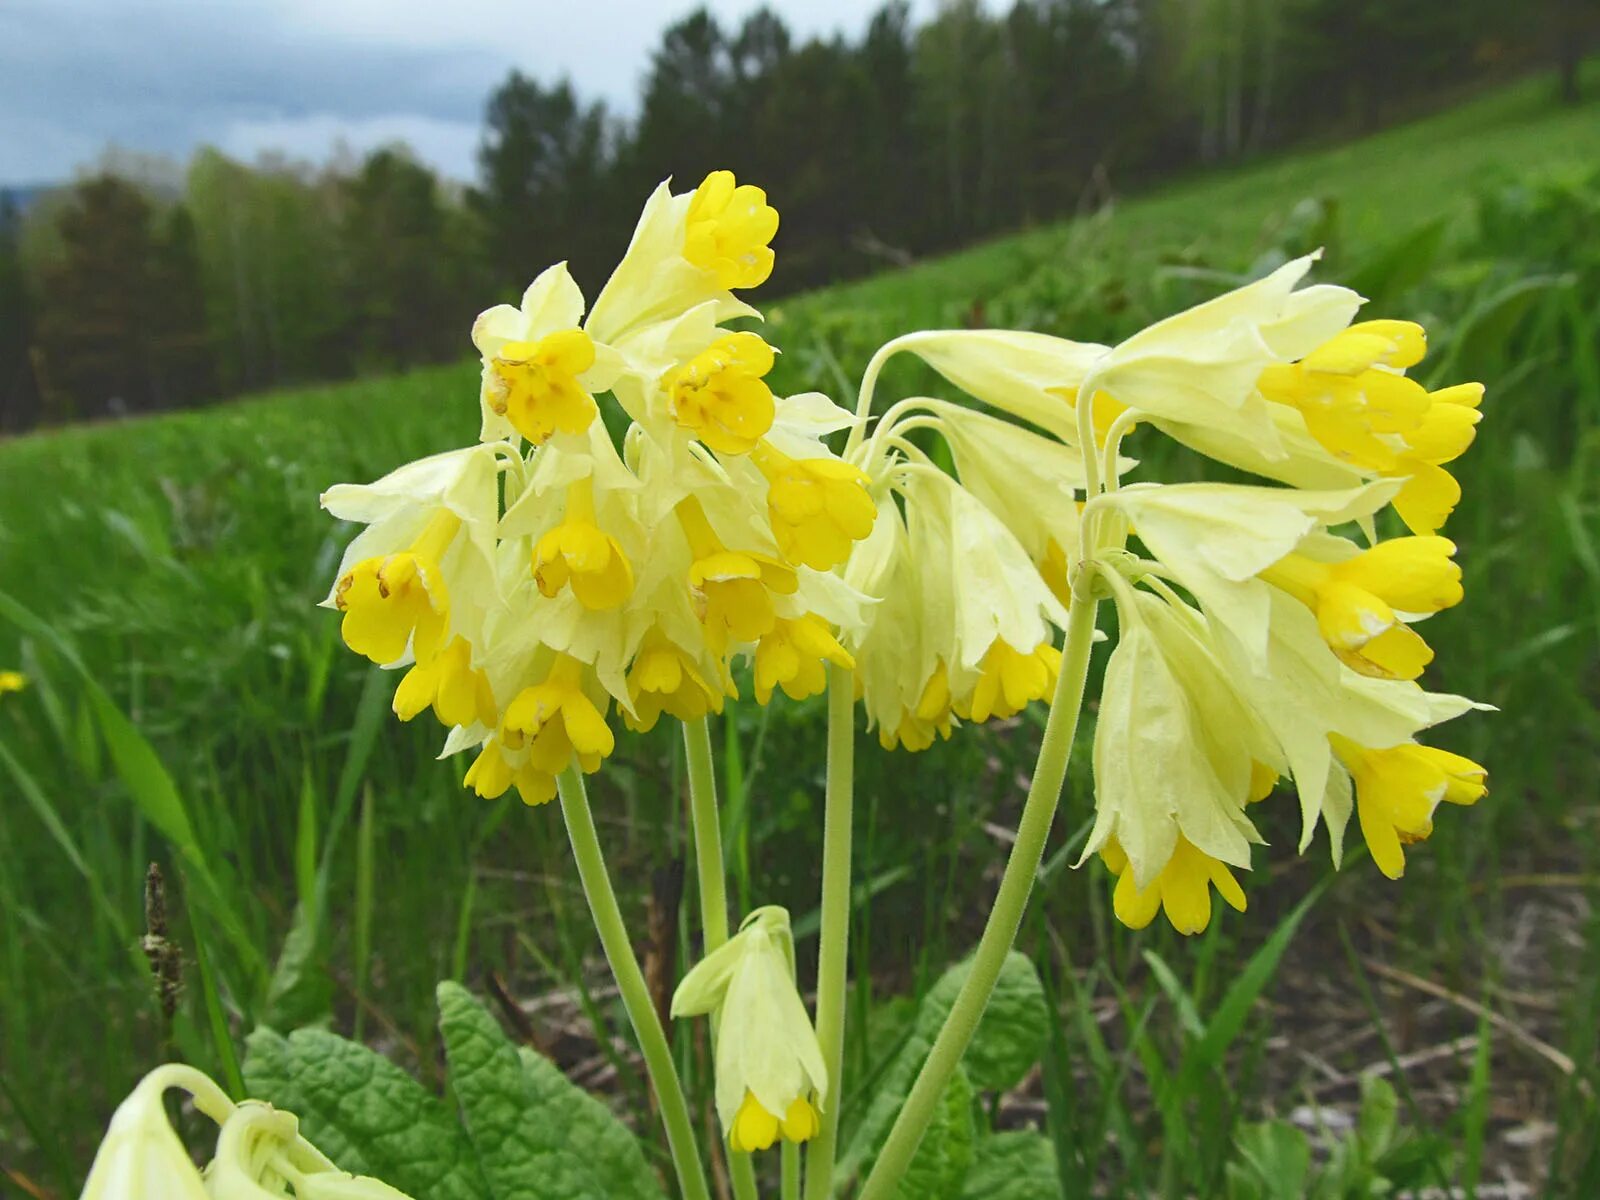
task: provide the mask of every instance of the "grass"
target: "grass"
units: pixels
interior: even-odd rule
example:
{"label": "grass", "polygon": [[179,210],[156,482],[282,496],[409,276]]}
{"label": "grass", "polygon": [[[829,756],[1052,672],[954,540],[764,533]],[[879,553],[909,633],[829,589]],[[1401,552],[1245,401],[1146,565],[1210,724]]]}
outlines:
{"label": "grass", "polygon": [[[1301,861],[1275,849],[1250,882],[1250,909],[1191,941],[1115,925],[1103,872],[1071,870],[1089,806],[1083,745],[1024,938],[1062,1012],[1041,1077],[985,1106],[997,1124],[1041,1123],[1056,1141],[1066,1195],[1258,1195],[1239,1179],[1236,1146],[1271,1140],[1253,1124],[1272,1115],[1335,1131],[1356,1114],[1363,1075],[1391,1079],[1414,1161],[1372,1151],[1383,1170],[1428,1184],[1522,1180],[1556,1197],[1600,1191],[1593,1137],[1600,957],[1597,671],[1600,659],[1600,263],[1592,232],[1600,225],[1600,106],[1558,110],[1536,80],[1372,138],[1188,180],[1098,214],[780,305],[771,318],[787,384],[845,392],[875,345],[907,328],[985,322],[1108,340],[1281,256],[1326,244],[1326,274],[1358,285],[1384,313],[1421,316],[1434,334],[1433,372],[1489,384],[1489,422],[1461,472],[1468,497],[1447,531],[1461,544],[1469,602],[1428,629],[1441,657],[1434,683],[1492,700],[1503,712],[1465,720],[1445,740],[1490,765],[1496,790],[1477,810],[1447,813],[1398,886],[1358,860],[1334,878],[1317,850]],[[431,987],[439,977],[500,978],[515,995],[575,987],[574,1017],[541,1032],[611,1057],[621,1016],[592,973],[595,944],[555,814],[479,803],[459,789],[460,762],[436,762],[434,732],[392,721],[386,680],[344,651],[320,599],[347,534],[317,511],[318,491],[476,436],[475,367],[463,365],[128,423],[50,432],[0,444],[0,666],[21,665],[34,684],[0,711],[0,1168],[21,1188],[73,1195],[110,1108],[140,1072],[176,1053],[227,1076],[231,1038],[259,1021],[286,1026],[327,1013],[437,1081]],[[907,758],[860,746],[856,963],[873,962],[853,992],[852,1078],[864,1081],[882,1060],[881,1030],[971,942],[1006,848],[993,831],[1013,819],[1039,727],[1031,718]],[[822,707],[779,702],[720,724],[734,903],[785,902],[801,930],[814,929]],[[609,857],[639,885],[627,900],[691,953],[679,884],[687,837],[679,746],[665,729],[623,743],[595,798]],[[138,948],[149,862],[164,866],[171,939],[185,951],[184,996],[165,1013]],[[1235,981],[1262,972],[1264,1003],[1238,1003]],[[1141,440],[1147,463],[1181,474],[1185,460]],[[882,394],[931,384],[900,370]],[[616,1057],[622,1089],[638,1086],[626,1057]],[[1284,823],[1266,830],[1277,848],[1293,840]]]}

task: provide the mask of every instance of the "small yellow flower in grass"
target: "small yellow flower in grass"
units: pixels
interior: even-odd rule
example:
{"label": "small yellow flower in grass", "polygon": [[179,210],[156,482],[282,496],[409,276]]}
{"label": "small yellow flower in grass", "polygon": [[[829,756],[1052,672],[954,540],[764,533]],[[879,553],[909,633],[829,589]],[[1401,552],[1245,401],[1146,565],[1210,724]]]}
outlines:
{"label": "small yellow flower in grass", "polygon": [[[1322,635],[1341,660],[1360,673],[1379,678],[1415,680],[1434,656],[1424,640],[1400,619],[1399,612],[1413,616],[1431,614],[1459,603],[1463,597],[1460,568],[1451,560],[1456,546],[1443,537],[1397,537],[1340,561],[1323,561],[1294,552],[1259,574],[1262,579],[1296,597],[1315,613]],[[1328,539],[1335,549],[1349,547],[1343,540]]]}
{"label": "small yellow flower in grass", "polygon": [[724,334],[703,351],[662,379],[674,420],[716,452],[735,455],[747,453],[771,430],[776,412],[775,398],[763,378],[774,366],[774,351],[760,336],[749,332]]}
{"label": "small yellow flower in grass", "polygon": [[1149,885],[1140,890],[1126,855],[1114,838],[1101,848],[1101,858],[1117,878],[1113,899],[1114,911],[1119,920],[1132,929],[1144,929],[1161,910],[1176,931],[1186,936],[1203,932],[1210,923],[1212,907],[1210,895],[1212,887],[1235,911],[1246,911],[1246,897],[1228,865],[1196,848],[1188,839],[1180,835],[1167,863]]}
{"label": "small yellow flower in grass", "polygon": [[553,599],[569,583],[574,595],[587,610],[598,611],[617,608],[630,597],[635,582],[631,565],[619,542],[596,525],[592,477],[586,476],[569,485],[563,521],[539,537],[533,556],[533,570],[540,593]]}
{"label": "small yellow flower in grass", "polygon": [[1461,498],[1459,482],[1441,465],[1459,457],[1472,444],[1481,415],[1477,408],[1484,391],[1482,384],[1470,383],[1446,388],[1430,394],[1431,406],[1420,425],[1401,436],[1406,446],[1386,475],[1406,478],[1394,500],[1394,508],[1412,532],[1421,535],[1433,534],[1443,525]]}
{"label": "small yellow flower in grass", "polygon": [[0,695],[19,692],[25,689],[29,683],[28,677],[18,670],[0,670]]}
{"label": "small yellow flower in grass", "polygon": [[721,287],[729,289],[757,287],[770,276],[775,260],[770,244],[777,231],[780,215],[768,204],[764,190],[753,185],[738,185],[733,172],[722,170],[709,173],[695,192],[689,206],[682,256],[697,267],[714,272]]}
{"label": "small yellow flower in grass", "polygon": [[832,457],[793,459],[765,440],[755,447],[751,457],[768,481],[767,510],[779,549],[789,561],[826,571],[848,559],[854,543],[870,535],[878,510],[868,490],[869,478],[861,469]]}
{"label": "small yellow flower in grass", "polygon": [[577,328],[551,333],[537,342],[515,341],[503,344],[490,362],[492,377],[488,393],[490,408],[504,416],[525,439],[539,445],[556,433],[582,433],[599,413],[594,400],[577,378],[595,365],[595,347],[588,334]]}
{"label": "small yellow flower in grass", "polygon": [[529,762],[538,770],[553,777],[568,766],[575,756],[584,772],[597,771],[600,760],[612,753],[615,742],[601,706],[591,699],[585,687],[586,665],[568,655],[556,654],[542,683],[523,689],[505,710],[500,735],[503,744],[527,749]]}
{"label": "small yellow flower in grass", "polygon": [[691,655],[677,646],[658,628],[649,633],[635,656],[627,677],[627,685],[634,713],[623,712],[624,723],[634,732],[647,732],[655,726],[663,712],[683,721],[695,720],[711,712],[721,713],[724,701],[724,692],[707,681]]}
{"label": "small yellow flower in grass", "polygon": [[803,1143],[817,1133],[830,1084],[820,1046],[796,985],[793,941],[787,910],[774,906],[754,910],[736,935],[690,970],[673,995],[671,1016],[715,1015],[716,1106],[731,1148],[745,1153],[767,1149],[780,1138]]}
{"label": "small yellow flower in grass", "polygon": [[769,632],[760,638],[755,654],[755,690],[758,703],[769,703],[775,685],[780,687],[792,700],[801,700],[825,691],[827,684],[826,662],[848,669],[853,668],[855,660],[836,639],[824,620],[810,613],[792,619],[778,618]]}
{"label": "small yellow flower in grass", "polygon": [[774,628],[777,618],[774,595],[791,595],[799,589],[795,568],[765,554],[727,549],[718,538],[698,501],[691,497],[680,502],[675,511],[694,555],[688,579],[693,605],[713,652],[721,656],[732,642],[755,642]]}
{"label": "small yellow flower in grass", "polygon": [[1060,652],[1048,641],[1042,642],[1030,651],[1019,651],[998,638],[985,654],[979,666],[979,676],[970,696],[955,706],[956,714],[966,720],[982,722],[994,717],[1008,718],[1017,714],[1032,701],[1049,699],[1053,693],[1061,659]]}
{"label": "small yellow flower in grass", "polygon": [[339,579],[335,592],[335,606],[345,614],[340,631],[349,648],[381,665],[399,660],[409,647],[418,662],[427,663],[437,653],[449,619],[449,599],[439,561],[462,525],[459,516],[442,509],[433,516],[419,538],[406,551],[361,560]]}
{"label": "small yellow flower in grass", "polygon": [[486,675],[472,666],[472,646],[463,638],[456,636],[447,647],[425,663],[419,662],[407,672],[394,696],[392,709],[402,721],[409,721],[429,706],[444,726],[467,726],[476,722],[492,728],[498,716],[493,693]]}
{"label": "small yellow flower in grass", "polygon": [[1329,738],[1353,781],[1360,829],[1377,866],[1389,879],[1401,878],[1405,867],[1403,845],[1425,840],[1432,832],[1434,812],[1440,802],[1471,806],[1487,792],[1487,771],[1472,760],[1440,749],[1409,743],[1383,749],[1369,749],[1335,733]]}

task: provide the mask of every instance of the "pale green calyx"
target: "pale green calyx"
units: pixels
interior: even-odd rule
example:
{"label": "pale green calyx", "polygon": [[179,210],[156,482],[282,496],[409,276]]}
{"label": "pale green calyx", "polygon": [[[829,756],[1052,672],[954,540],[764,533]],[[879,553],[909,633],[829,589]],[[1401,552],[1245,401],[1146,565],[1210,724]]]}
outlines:
{"label": "pale green calyx", "polygon": [[[343,1172],[299,1134],[297,1117],[262,1102],[248,1100],[235,1105],[211,1079],[193,1068],[171,1063],[150,1072],[116,1111],[91,1169],[81,1200],[259,1200],[292,1196],[300,1200],[409,1200],[404,1194],[378,1180]],[[221,1126],[214,1156],[204,1170],[198,1168],[167,1119],[163,1097],[174,1086],[189,1092],[197,1109]]]}
{"label": "pale green calyx", "polygon": [[736,1150],[766,1149],[781,1134],[790,1141],[804,1141],[816,1131],[816,1112],[826,1107],[828,1078],[818,1040],[795,982],[794,949],[788,911],[771,905],[752,911],[733,938],[702,960],[683,979],[673,997],[672,1017],[712,1014],[716,1022],[716,1099],[719,1117]]}

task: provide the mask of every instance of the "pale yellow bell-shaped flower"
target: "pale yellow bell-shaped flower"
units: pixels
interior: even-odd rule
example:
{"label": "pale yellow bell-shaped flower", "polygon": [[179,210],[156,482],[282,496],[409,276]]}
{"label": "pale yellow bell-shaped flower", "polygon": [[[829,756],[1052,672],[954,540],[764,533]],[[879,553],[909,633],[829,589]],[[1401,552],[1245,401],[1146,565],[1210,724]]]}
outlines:
{"label": "pale yellow bell-shaped flower", "polygon": [[1160,597],[1113,579],[1121,633],[1106,670],[1094,746],[1096,817],[1084,857],[1115,839],[1127,857],[1135,888],[1144,892],[1171,861],[1181,838],[1208,856],[1235,867],[1249,869],[1251,844],[1263,841],[1245,812],[1261,764],[1276,776],[1286,768],[1276,740],[1208,645],[1209,633],[1202,617],[1172,597]]}
{"label": "pale yellow bell-shaped flower", "polygon": [[752,911],[732,938],[693,967],[674,991],[672,1017],[710,1014],[715,1022],[716,1098],[719,1118],[733,1150],[748,1152],[766,1149],[779,1139],[800,1143],[815,1135],[828,1100],[829,1079],[818,1040],[795,983],[793,940],[787,910],[773,905]]}
{"label": "pale yellow bell-shaped flower", "polygon": [[164,1093],[175,1087],[188,1091],[203,1111],[221,1124],[234,1108],[223,1092],[202,1073],[181,1065],[166,1065],[150,1073],[118,1107],[97,1152],[82,1194],[82,1200],[150,1200],[155,1197],[173,1200],[207,1200],[208,1194],[200,1171],[168,1121],[163,1102]]}

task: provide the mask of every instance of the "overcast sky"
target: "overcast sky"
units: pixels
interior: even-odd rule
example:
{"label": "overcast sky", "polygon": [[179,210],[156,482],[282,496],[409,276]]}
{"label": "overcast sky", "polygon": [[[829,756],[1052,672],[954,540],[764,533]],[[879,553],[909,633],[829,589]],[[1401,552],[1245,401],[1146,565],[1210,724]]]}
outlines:
{"label": "overcast sky", "polygon": [[[110,146],[182,157],[206,143],[250,159],[267,148],[321,161],[340,138],[357,150],[400,138],[446,174],[471,179],[485,96],[514,65],[546,82],[569,75],[583,94],[632,112],[641,76],[663,27],[694,7],[694,0],[316,0],[0,0],[0,186],[61,181]],[[858,37],[876,4],[870,0],[767,0],[798,36],[841,30]],[[759,6],[758,0],[710,0],[709,6],[726,25]],[[932,11],[935,0],[914,0],[915,18]]]}

